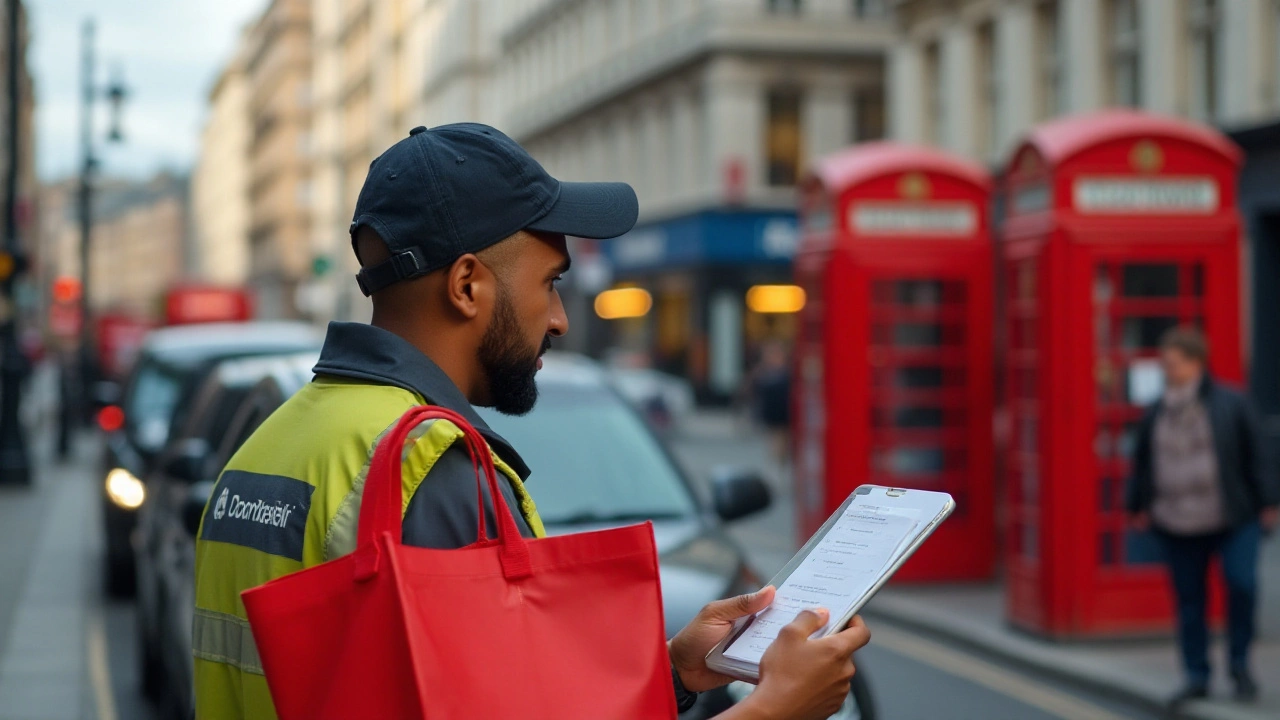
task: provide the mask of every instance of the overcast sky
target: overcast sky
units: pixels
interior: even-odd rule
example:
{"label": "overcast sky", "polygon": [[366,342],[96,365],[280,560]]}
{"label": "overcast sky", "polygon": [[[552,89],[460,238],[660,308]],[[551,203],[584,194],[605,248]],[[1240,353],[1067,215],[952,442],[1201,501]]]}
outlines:
{"label": "overcast sky", "polygon": [[[205,117],[207,91],[221,66],[231,54],[240,28],[260,12],[267,0],[25,0],[31,17],[32,40],[29,59],[37,84],[37,161],[41,179],[56,179],[79,171],[79,139],[80,37],[84,19],[91,17],[97,21],[98,84],[105,85],[112,70],[120,70],[131,93],[124,114],[124,145],[98,145],[104,174],[142,177],[161,169],[188,170],[197,152],[199,132]],[[105,138],[108,114],[103,101],[96,116],[97,139]]]}

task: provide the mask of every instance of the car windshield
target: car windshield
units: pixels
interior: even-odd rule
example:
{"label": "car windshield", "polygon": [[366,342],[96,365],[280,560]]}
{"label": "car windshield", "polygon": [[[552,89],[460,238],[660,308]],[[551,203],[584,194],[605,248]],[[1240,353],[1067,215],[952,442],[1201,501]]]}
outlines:
{"label": "car windshield", "polygon": [[156,363],[149,363],[139,368],[124,407],[127,421],[139,444],[148,449],[157,449],[166,442],[172,416],[182,388],[182,377],[177,373]]}
{"label": "car windshield", "polygon": [[546,524],[583,524],[678,518],[697,514],[695,503],[678,472],[646,426],[619,397],[602,388],[540,383],[540,396],[534,411],[523,417],[505,416],[489,409],[478,409],[487,423],[513,445],[532,469],[528,487]]}

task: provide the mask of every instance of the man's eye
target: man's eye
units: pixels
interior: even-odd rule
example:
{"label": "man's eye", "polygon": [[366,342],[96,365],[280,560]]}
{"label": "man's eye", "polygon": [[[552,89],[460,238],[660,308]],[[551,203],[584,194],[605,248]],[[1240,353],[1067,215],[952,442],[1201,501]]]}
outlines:
{"label": "man's eye", "polygon": [[554,287],[562,282],[563,276],[558,275],[551,279],[551,283]]}

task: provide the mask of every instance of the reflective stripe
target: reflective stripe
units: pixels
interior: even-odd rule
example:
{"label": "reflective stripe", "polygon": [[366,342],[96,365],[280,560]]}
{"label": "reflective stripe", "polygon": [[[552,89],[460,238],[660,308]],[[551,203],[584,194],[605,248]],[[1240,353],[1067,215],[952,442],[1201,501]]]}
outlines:
{"label": "reflective stripe", "polygon": [[[384,437],[399,422],[398,417],[396,422],[381,432],[370,447],[368,459],[353,480],[351,489],[344,495],[335,514],[328,525],[323,544],[323,557],[326,562],[349,554],[355,550],[358,523],[364,486],[374,452]],[[418,442],[437,420],[429,419],[420,423],[411,430],[402,452],[402,464],[407,463]],[[429,457],[425,467],[430,468],[449,447],[450,443],[443,443],[435,454]],[[408,501],[413,493],[405,493],[403,497],[402,516],[407,510]],[[414,482],[414,490],[423,478],[417,477]]]}
{"label": "reflective stripe", "polygon": [[244,672],[263,675],[264,673],[248,621],[233,615],[197,607],[194,612],[192,633],[193,655],[198,658],[230,665]]}

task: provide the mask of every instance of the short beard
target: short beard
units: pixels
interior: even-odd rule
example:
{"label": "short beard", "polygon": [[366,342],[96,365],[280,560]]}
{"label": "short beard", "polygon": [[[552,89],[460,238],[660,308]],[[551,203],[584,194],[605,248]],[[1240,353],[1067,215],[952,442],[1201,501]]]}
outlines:
{"label": "short beard", "polygon": [[550,346],[550,336],[545,336],[540,348],[531,351],[521,343],[522,334],[513,304],[505,287],[499,283],[494,315],[481,341],[478,354],[479,363],[489,383],[489,405],[500,413],[517,416],[524,415],[532,410],[538,398],[538,390],[535,380],[538,359]]}

